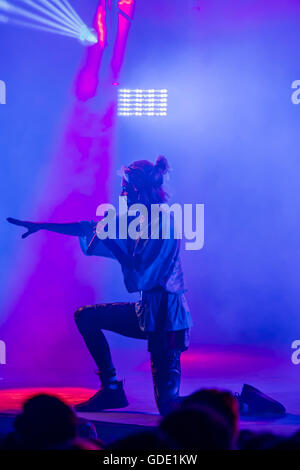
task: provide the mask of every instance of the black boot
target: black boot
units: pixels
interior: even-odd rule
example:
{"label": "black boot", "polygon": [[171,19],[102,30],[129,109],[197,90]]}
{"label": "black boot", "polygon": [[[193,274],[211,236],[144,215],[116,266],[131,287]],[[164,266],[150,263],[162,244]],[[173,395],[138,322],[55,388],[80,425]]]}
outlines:
{"label": "black boot", "polygon": [[242,392],[237,398],[239,402],[240,406],[240,411],[241,415],[258,416],[284,416],[286,413],[285,407],[280,403],[262,392],[256,388],[248,384],[244,384],[243,387]]}
{"label": "black boot", "polygon": [[129,403],[126,397],[123,387],[123,381],[116,381],[101,387],[99,391],[88,400],[82,403],[75,405],[74,407],[77,412],[98,412],[109,409],[115,409],[127,407]]}
{"label": "black boot", "polygon": [[151,353],[151,365],[155,398],[158,409],[161,415],[165,415],[172,411],[180,402],[179,392],[181,375],[180,358],[180,352],[176,351],[171,352],[167,351],[163,354],[157,354]]}

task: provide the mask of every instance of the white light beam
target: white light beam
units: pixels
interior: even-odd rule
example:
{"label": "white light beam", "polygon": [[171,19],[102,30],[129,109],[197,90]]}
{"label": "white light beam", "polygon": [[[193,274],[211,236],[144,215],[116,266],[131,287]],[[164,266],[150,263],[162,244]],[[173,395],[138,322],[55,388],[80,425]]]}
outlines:
{"label": "white light beam", "polygon": [[70,10],[63,4],[62,5],[62,0],[52,0],[52,3],[56,4],[61,10],[65,12],[65,14],[79,25],[80,27],[84,25],[84,24],[80,17],[76,14],[76,16],[74,16]]}
{"label": "white light beam", "polygon": [[20,0],[26,3],[25,4],[30,6],[38,11],[42,12],[45,16],[48,16],[53,19],[59,24],[64,24],[62,25],[71,29],[75,32],[79,32],[79,29],[76,24],[72,23],[68,23],[68,21],[58,18],[58,16],[39,5],[31,0]]}
{"label": "white light beam", "polygon": [[[72,20],[59,10],[55,7],[48,2],[50,1],[44,0],[35,0],[35,2],[31,1],[33,0],[22,0],[24,1],[28,4],[29,4],[43,12],[49,16],[53,18],[67,26],[69,26],[76,31],[80,29],[76,21]],[[42,6],[37,5],[37,2],[42,5]]]}
{"label": "white light beam", "polygon": [[72,6],[68,1],[69,0],[61,0],[62,4],[63,2],[67,8],[69,8],[70,11],[74,16],[80,23],[80,24],[84,24],[79,16]]}
{"label": "white light beam", "polygon": [[0,16],[0,22],[7,22],[21,26],[27,27],[31,29],[35,29],[43,31],[57,34],[71,37],[76,38],[78,38],[78,34],[77,34],[70,30],[71,31],[63,31],[60,29],[53,28],[38,24],[29,22],[30,21],[24,21],[14,18],[10,19],[6,18],[1,15]]}
{"label": "white light beam", "polygon": [[[59,24],[47,19],[45,19],[38,15],[29,12],[24,9],[11,4],[7,4],[7,2],[0,1],[0,10],[2,6],[2,9],[6,12],[10,12],[38,22],[44,24],[49,27],[53,27],[54,29],[58,29],[65,32],[73,32],[72,30],[66,27],[63,27],[59,25]],[[10,17],[8,21],[11,21]]]}

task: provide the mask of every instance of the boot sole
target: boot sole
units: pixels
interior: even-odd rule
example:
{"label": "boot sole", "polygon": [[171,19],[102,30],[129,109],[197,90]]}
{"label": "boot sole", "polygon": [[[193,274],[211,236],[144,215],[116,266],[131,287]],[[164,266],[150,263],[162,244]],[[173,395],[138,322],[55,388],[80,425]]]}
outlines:
{"label": "boot sole", "polygon": [[125,404],[114,406],[107,407],[103,408],[99,408],[95,407],[95,408],[80,409],[76,408],[76,405],[74,408],[76,412],[80,413],[80,412],[84,413],[91,412],[98,412],[110,410],[115,409],[121,409],[125,408],[129,406],[129,405],[128,401],[127,404]]}

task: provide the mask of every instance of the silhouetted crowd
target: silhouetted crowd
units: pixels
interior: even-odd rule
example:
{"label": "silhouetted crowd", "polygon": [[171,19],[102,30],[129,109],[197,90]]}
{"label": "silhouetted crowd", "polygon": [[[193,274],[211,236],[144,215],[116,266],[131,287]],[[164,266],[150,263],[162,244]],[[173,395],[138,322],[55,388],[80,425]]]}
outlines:
{"label": "silhouetted crowd", "polygon": [[14,424],[14,430],[0,441],[0,450],[21,450],[25,449],[40,450],[54,450],[58,449],[75,450],[146,450],[156,451],[172,450],[176,451],[191,450],[195,451],[208,450],[300,450],[300,432],[288,437],[279,436],[272,433],[258,433],[239,430],[239,402],[230,392],[213,389],[202,389],[187,397],[169,414],[161,419],[160,423],[155,430],[138,433],[106,445],[97,434],[95,426],[89,421],[78,419],[72,408],[56,397],[44,394],[37,395],[30,399],[24,404],[22,412],[16,417]]}

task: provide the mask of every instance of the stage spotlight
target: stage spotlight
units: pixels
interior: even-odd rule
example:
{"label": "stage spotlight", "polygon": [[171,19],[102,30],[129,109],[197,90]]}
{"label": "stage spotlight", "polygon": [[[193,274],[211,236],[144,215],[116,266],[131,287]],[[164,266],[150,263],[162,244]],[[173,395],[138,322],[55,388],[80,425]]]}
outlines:
{"label": "stage spotlight", "polygon": [[95,30],[88,28],[81,19],[68,0],[0,0],[0,12],[5,13],[0,16],[0,22],[13,24],[33,29],[76,38],[84,45],[89,46],[96,44],[98,40],[97,34]]}
{"label": "stage spotlight", "polygon": [[80,34],[79,38],[80,42],[84,45],[93,45],[97,43],[98,41],[97,34],[95,30],[94,29],[90,29],[85,25],[83,25],[80,30]]}
{"label": "stage spotlight", "polygon": [[120,89],[118,92],[118,116],[156,116],[163,117],[167,116],[167,105],[168,93],[167,89]]}

